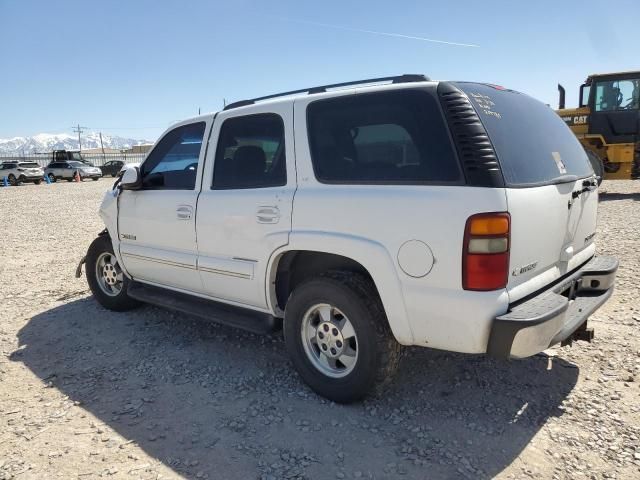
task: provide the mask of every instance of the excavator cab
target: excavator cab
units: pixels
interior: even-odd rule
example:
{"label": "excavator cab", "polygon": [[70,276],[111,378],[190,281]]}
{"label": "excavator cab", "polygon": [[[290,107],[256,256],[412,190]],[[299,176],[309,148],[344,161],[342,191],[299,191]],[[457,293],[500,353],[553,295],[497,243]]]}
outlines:
{"label": "excavator cab", "polygon": [[580,88],[579,107],[574,109],[566,109],[564,105],[564,90],[559,84],[560,96],[560,106],[557,112],[574,132],[585,148],[596,171],[600,170],[603,178],[618,179],[640,179],[640,71],[590,75]]}
{"label": "excavator cab", "polygon": [[625,143],[636,142],[639,131],[640,111],[639,97],[640,87],[640,74],[635,74],[604,76],[598,76],[590,78],[589,93],[589,106],[591,114],[589,133],[601,133],[607,143]]}

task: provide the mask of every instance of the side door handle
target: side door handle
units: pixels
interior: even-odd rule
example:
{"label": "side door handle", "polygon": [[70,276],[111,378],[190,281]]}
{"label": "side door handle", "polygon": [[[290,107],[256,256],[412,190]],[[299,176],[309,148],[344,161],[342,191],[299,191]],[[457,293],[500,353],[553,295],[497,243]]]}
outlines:
{"label": "side door handle", "polygon": [[192,207],[188,205],[179,205],[176,210],[177,218],[183,220],[190,220],[192,217],[193,211],[193,207]]}
{"label": "side door handle", "polygon": [[256,215],[257,223],[273,224],[278,223],[280,218],[280,212],[278,206],[261,206],[257,208]]}

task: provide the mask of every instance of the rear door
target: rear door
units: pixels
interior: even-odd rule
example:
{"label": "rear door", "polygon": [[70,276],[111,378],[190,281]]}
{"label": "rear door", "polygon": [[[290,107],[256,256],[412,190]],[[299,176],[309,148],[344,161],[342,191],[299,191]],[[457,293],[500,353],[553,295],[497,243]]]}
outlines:
{"label": "rear door", "polygon": [[466,93],[486,128],[499,160],[505,182],[508,210],[511,216],[510,273],[507,287],[511,301],[515,301],[539,289],[582,264],[594,254],[598,193],[590,185],[594,179],[594,174],[582,146],[560,117],[549,107],[522,93],[487,85],[460,83],[459,87]]}
{"label": "rear door", "polygon": [[246,109],[230,110],[218,114],[212,133],[197,211],[198,265],[205,293],[218,299],[266,309],[266,268],[271,254],[279,247],[288,243],[291,226],[292,201],[296,186],[293,140],[293,102],[257,105],[248,113]]}

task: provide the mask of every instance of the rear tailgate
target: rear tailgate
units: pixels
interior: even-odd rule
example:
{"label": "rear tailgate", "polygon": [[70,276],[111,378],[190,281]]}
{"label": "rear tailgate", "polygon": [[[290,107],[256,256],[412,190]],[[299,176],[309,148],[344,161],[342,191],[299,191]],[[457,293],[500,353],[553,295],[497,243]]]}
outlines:
{"label": "rear tailgate", "polygon": [[548,106],[522,93],[482,84],[459,83],[458,87],[466,93],[481,118],[496,152],[505,181],[508,210],[511,216],[510,271],[507,289],[512,303],[540,289],[584,263],[594,254],[595,248],[593,241],[595,237],[598,196],[594,186],[594,174],[582,146],[560,117]]}

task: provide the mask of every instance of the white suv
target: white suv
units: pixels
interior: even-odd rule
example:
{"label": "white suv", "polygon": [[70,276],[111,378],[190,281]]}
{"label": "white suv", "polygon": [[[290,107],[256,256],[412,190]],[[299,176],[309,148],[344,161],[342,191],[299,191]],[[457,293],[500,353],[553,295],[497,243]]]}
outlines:
{"label": "white suv", "polygon": [[595,257],[597,180],[580,144],[562,120],[550,108],[522,93],[487,84],[431,81],[418,74],[306,89],[232,104],[220,112],[183,121],[165,132],[140,166],[126,170],[119,185],[106,194],[100,212],[107,228],[91,245],[86,256],[88,284],[97,300],[108,309],[127,310],[145,301],[257,332],[269,331],[283,323],[285,342],[298,373],[315,391],[337,402],[354,401],[390,378],[399,361],[402,344],[510,358],[531,356],[554,344],[592,338],[586,319],[611,296],[618,261],[611,257]]}
{"label": "white suv", "polygon": [[22,183],[31,183],[40,184],[44,178],[44,170],[35,162],[28,162],[11,161],[0,164],[0,181],[2,181],[6,178],[8,183],[13,186],[16,186]]}

